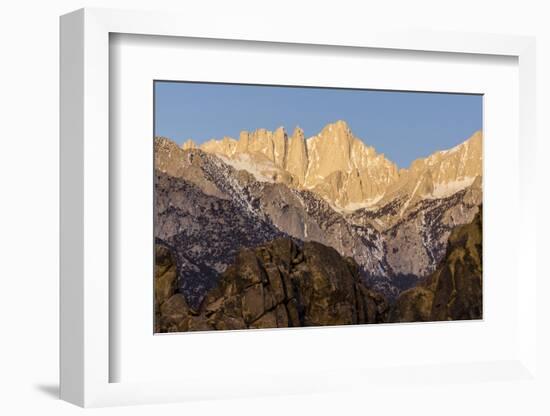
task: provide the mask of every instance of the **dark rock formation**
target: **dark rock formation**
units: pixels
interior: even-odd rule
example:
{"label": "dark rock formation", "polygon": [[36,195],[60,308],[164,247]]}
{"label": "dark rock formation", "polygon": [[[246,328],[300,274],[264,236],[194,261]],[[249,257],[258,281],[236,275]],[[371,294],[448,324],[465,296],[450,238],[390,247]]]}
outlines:
{"label": "dark rock formation", "polygon": [[[305,242],[301,247],[289,238],[280,238],[252,249],[242,249],[238,254],[235,261],[221,276],[219,284],[208,292],[198,311],[190,308],[181,293],[175,293],[160,304],[158,309],[156,331],[161,332],[188,331],[198,330],[291,327],[358,324],[387,322],[389,307],[384,297],[367,288],[360,277],[358,264],[352,258],[342,258],[335,249],[315,242]],[[163,250],[157,248],[157,256],[166,256]],[[159,273],[156,279],[162,279],[163,274]]]}
{"label": "dark rock formation", "polygon": [[155,264],[154,287],[155,326],[155,332],[158,332],[160,328],[160,315],[161,317],[160,307],[176,292],[177,270],[176,263],[171,251],[168,247],[158,244],[155,247]]}
{"label": "dark rock formation", "polygon": [[482,212],[481,208],[472,223],[456,227],[450,235],[445,256],[435,272],[427,278],[425,282],[414,288],[405,291],[399,296],[392,309],[390,321],[397,322],[482,319]]}

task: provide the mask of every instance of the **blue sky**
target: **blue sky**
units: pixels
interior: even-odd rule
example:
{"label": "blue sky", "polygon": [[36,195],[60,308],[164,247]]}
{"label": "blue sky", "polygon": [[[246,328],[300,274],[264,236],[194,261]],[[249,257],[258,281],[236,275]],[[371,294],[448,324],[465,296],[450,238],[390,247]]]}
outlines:
{"label": "blue sky", "polygon": [[482,128],[482,95],[474,95],[315,88],[195,83],[156,81],[155,86],[155,135],[168,137],[180,144],[190,138],[199,144],[212,138],[227,136],[238,138],[241,130],[254,130],[260,128],[271,130],[283,125],[290,136],[296,126],[300,126],[307,137],[317,134],[326,124],[339,120],[345,120],[355,135],[401,167],[408,167],[413,160],[427,156],[437,150],[444,150],[460,143]]}

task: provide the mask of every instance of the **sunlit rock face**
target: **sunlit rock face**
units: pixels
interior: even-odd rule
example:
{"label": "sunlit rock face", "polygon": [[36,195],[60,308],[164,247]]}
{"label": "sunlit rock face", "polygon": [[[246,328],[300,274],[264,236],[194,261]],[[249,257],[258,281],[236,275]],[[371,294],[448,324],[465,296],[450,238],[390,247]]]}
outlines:
{"label": "sunlit rock face", "polygon": [[[451,149],[437,152],[425,158],[415,160],[408,169],[400,169],[384,156],[355,136],[344,120],[326,125],[316,136],[305,138],[303,130],[297,127],[289,138],[282,126],[273,132],[261,128],[253,132],[242,131],[238,140],[226,137],[220,140],[213,139],[201,145],[199,149],[224,157],[226,162],[248,171],[256,176],[258,180],[281,182],[298,189],[312,190],[337,209],[350,212],[360,208],[381,206],[397,198],[409,197],[404,209],[422,199],[446,197],[470,186],[482,173],[482,133],[478,132],[461,144]],[[187,150],[197,148],[193,140],[188,140],[182,147]]]}

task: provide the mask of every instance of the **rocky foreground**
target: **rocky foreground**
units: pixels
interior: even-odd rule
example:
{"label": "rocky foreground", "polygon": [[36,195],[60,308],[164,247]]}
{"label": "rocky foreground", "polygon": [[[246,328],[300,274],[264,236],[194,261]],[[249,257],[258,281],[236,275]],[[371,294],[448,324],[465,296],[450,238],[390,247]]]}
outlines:
{"label": "rocky foreground", "polygon": [[316,242],[297,243],[289,238],[280,238],[252,249],[241,249],[234,263],[222,274],[218,285],[209,291],[198,308],[191,307],[183,294],[178,292],[177,274],[177,261],[170,248],[160,243],[156,247],[155,294],[155,332],[171,332],[315,326],[471,319],[482,319],[482,267],[481,212],[471,224],[458,227],[451,234],[446,254],[436,271],[418,286],[403,292],[392,306],[383,296],[367,287],[360,275],[358,266],[353,258],[340,256],[336,250]]}
{"label": "rocky foreground", "polygon": [[357,263],[352,259],[341,257],[336,250],[315,242],[305,242],[301,247],[288,237],[276,240],[253,249],[242,249],[234,262],[222,275],[218,286],[209,292],[198,309],[190,308],[182,294],[176,292],[176,265],[173,256],[167,247],[160,245],[156,248],[157,264],[155,276],[156,282],[156,332],[175,332],[199,330],[292,327],[378,323],[388,321],[389,306],[384,297],[366,288],[359,275]]}

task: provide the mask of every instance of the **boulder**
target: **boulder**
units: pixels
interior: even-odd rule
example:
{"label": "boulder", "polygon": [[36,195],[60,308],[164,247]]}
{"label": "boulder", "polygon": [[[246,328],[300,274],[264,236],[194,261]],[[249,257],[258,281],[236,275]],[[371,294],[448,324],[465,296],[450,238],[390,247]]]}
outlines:
{"label": "boulder", "polygon": [[173,295],[160,306],[160,332],[176,332],[187,331],[189,328],[189,320],[192,316],[184,296],[178,293]]}
{"label": "boulder", "polygon": [[172,255],[171,251],[168,247],[156,244],[155,249],[155,280],[154,284],[155,294],[155,299],[159,306],[161,304],[167,299],[174,294],[176,288],[177,272],[176,263]]}

